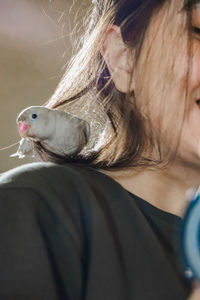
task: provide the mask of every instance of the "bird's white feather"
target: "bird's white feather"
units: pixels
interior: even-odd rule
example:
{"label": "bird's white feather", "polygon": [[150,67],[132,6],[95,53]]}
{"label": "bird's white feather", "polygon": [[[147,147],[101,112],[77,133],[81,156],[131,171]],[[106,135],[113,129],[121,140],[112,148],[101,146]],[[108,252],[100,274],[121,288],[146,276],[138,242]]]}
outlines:
{"label": "bird's white feather", "polygon": [[19,156],[19,158],[23,158],[26,154],[30,154],[34,148],[33,145],[32,140],[36,141],[40,141],[47,149],[57,154],[62,155],[71,155],[80,152],[87,143],[89,139],[90,133],[90,128],[89,123],[66,112],[41,106],[32,106],[27,108],[20,113],[17,118],[17,125],[19,122],[28,124],[28,129],[23,133],[23,137],[20,143],[20,145],[16,153],[11,156]]}

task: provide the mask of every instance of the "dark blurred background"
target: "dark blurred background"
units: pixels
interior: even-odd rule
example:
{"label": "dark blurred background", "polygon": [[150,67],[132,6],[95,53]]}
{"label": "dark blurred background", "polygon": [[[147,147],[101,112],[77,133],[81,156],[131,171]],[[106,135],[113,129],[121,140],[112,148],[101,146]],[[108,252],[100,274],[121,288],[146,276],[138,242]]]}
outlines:
{"label": "dark blurred background", "polygon": [[[0,116],[0,148],[10,145],[20,140],[17,130],[16,123],[16,117],[24,108],[34,105],[42,105],[51,95],[54,91],[61,77],[64,72],[65,66],[72,54],[73,44],[73,40],[79,36],[71,33],[75,30],[81,32],[81,23],[90,4],[90,0],[14,0],[0,0],[0,99],[1,103]],[[8,157],[17,151],[18,145],[7,150],[0,151],[0,173],[21,164],[34,161],[32,157],[21,159]]]}

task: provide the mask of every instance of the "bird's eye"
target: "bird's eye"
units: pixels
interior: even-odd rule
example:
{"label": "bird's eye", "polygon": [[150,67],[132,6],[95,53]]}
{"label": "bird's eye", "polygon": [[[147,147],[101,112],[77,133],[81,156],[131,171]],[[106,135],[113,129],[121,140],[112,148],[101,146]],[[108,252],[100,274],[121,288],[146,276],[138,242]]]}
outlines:
{"label": "bird's eye", "polygon": [[32,114],[31,118],[32,116],[32,119],[36,119],[37,118],[37,114]]}

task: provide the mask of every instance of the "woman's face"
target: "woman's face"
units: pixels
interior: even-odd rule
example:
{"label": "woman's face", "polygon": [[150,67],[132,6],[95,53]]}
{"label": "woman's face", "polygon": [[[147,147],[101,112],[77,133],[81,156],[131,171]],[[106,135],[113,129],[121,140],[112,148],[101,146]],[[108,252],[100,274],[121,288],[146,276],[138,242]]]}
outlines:
{"label": "woman's face", "polygon": [[[191,42],[188,41],[188,36],[187,13],[182,8],[184,4],[182,0],[174,0],[166,3],[158,13],[153,18],[147,31],[140,57],[135,72],[135,95],[141,110],[145,116],[149,116],[152,123],[154,132],[160,136],[164,150],[175,147],[178,137],[179,130],[182,129],[182,133],[180,137],[180,143],[177,154],[177,158],[181,163],[196,167],[200,167],[200,104],[198,105],[197,100],[200,99],[200,33],[192,33]],[[200,29],[200,4],[195,6],[192,12],[192,26]],[[183,122],[184,111],[186,116]],[[189,53],[189,45],[192,46]]]}

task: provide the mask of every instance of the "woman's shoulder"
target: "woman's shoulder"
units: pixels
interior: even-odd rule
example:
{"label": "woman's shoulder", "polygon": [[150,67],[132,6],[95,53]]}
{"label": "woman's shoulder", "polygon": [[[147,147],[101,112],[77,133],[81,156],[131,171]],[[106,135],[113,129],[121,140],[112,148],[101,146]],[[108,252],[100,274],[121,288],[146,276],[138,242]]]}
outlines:
{"label": "woman's shoulder", "polygon": [[[42,213],[42,219],[47,211],[52,211],[52,215],[60,216],[66,214],[80,221],[80,216],[87,216],[91,214],[104,216],[108,208],[116,212],[117,207],[123,210],[128,194],[121,186],[110,177],[91,167],[73,164],[59,164],[47,162],[37,162],[23,165],[10,170],[4,173],[0,178],[0,207],[9,207],[12,211],[22,209],[18,207],[23,207],[23,210],[28,212],[26,214],[35,212]],[[67,219],[66,215],[63,220]]]}
{"label": "woman's shoulder", "polygon": [[[42,227],[48,229],[47,224],[58,224],[59,219],[59,229],[63,223],[65,228],[69,228],[73,231],[75,227],[82,233],[83,227],[82,221],[87,228],[90,219],[99,219],[103,220],[99,224],[103,224],[109,211],[117,215],[121,213],[121,206],[123,209],[123,191],[122,187],[109,177],[101,172],[90,167],[71,164],[59,164],[47,162],[32,163],[17,167],[2,174],[0,178],[0,225],[3,220],[7,224],[7,216],[14,220],[19,214],[21,223],[22,219],[33,220],[34,225],[38,217],[43,224]],[[12,221],[14,225],[19,223]],[[5,218],[1,218],[2,214]]]}
{"label": "woman's shoulder", "polygon": [[90,211],[91,206],[97,206],[97,201],[94,200],[98,197],[97,191],[108,178],[104,175],[92,168],[90,168],[73,164],[59,164],[48,162],[37,162],[22,165],[12,169],[4,173],[0,176],[0,217],[4,211],[4,216],[11,215],[14,220],[18,214],[30,219],[33,218],[34,220],[40,216],[40,220],[45,220],[44,228],[48,222],[52,223],[54,219],[59,220],[59,223],[67,224],[76,222],[75,223],[81,231],[80,216]]}
{"label": "woman's shoulder", "polygon": [[87,199],[91,198],[98,193],[105,194],[114,189],[113,186],[118,187],[117,183],[109,177],[96,169],[84,165],[70,164],[60,164],[49,162],[35,162],[22,165],[14,168],[0,175],[0,191],[2,192],[8,190],[13,193],[25,190],[33,191],[48,198],[53,196],[60,199],[63,198],[80,198]]}
{"label": "woman's shoulder", "polygon": [[5,172],[0,175],[0,187],[21,187],[33,187],[36,185],[40,185],[47,183],[49,187],[50,183],[54,184],[61,186],[62,183],[66,185],[68,181],[76,181],[73,183],[79,183],[79,180],[83,180],[85,181],[89,179],[91,180],[95,177],[98,176],[99,179],[103,179],[104,175],[92,168],[87,167],[74,164],[60,164],[49,162],[32,162],[34,163],[29,163],[16,167]]}

